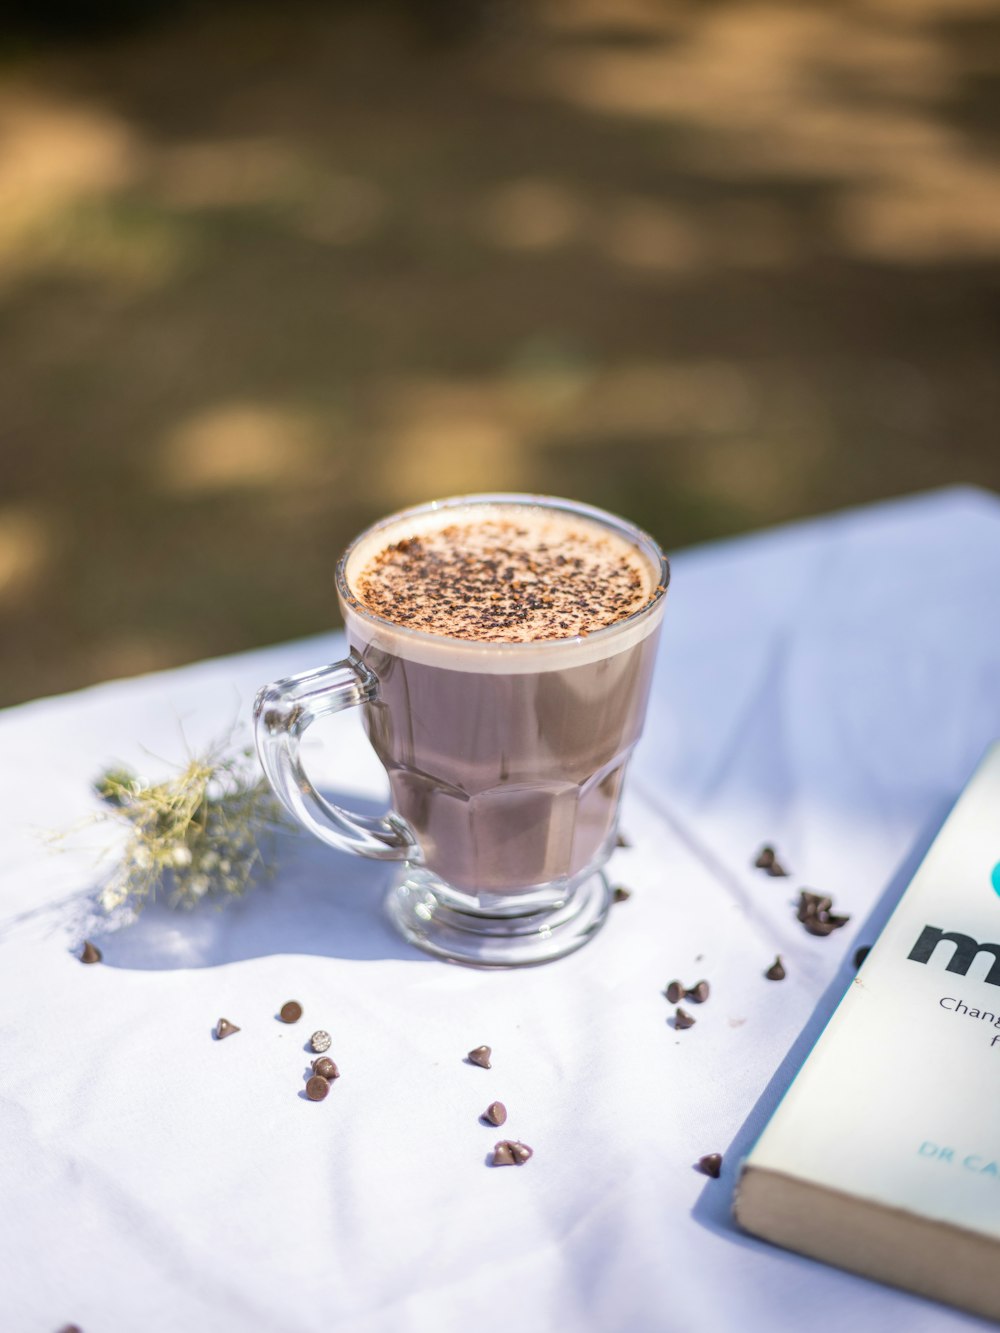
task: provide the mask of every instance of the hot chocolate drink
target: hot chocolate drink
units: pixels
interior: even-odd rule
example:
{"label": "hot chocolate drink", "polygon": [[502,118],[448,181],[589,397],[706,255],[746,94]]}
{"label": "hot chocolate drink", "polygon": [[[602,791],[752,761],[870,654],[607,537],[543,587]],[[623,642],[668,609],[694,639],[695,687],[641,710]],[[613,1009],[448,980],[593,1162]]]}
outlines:
{"label": "hot chocolate drink", "polygon": [[394,809],[414,831],[424,867],[460,893],[484,902],[571,884],[603,862],[612,848],[625,765],[642,728],[663,601],[662,569],[648,551],[600,519],[527,500],[484,500],[412,513],[369,530],[351,549],[343,565],[340,590],[351,647],[378,679],[377,697],[364,705],[365,728],[389,776]]}
{"label": "hot chocolate drink", "polygon": [[[335,848],[400,866],[385,901],[388,914],[404,938],[438,957],[479,966],[520,966],[564,956],[590,939],[606,918],[614,896],[601,868],[613,848],[625,766],[642,727],[668,571],[665,559],[653,540],[615,516],[568,501],[532,496],[464,496],[405,511],[368,528],[348,549],[337,568],[337,586],[351,647],[350,657],[270,683],[260,690],[254,705],[255,738],[263,769],[284,806],[308,831]],[[302,739],[313,721],[360,706],[368,734],[389,775],[394,807],[381,817],[352,813],[317,792],[302,762]]]}

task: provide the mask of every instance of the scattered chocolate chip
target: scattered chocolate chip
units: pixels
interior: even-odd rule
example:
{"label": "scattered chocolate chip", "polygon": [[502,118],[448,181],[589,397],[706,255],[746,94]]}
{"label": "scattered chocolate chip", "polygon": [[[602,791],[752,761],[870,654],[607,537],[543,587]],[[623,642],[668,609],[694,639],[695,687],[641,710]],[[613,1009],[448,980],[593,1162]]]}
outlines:
{"label": "scattered chocolate chip", "polygon": [[831,934],[837,927],[833,921],[816,916],[807,918],[803,923],[804,927],[809,934],[818,937],[825,937]]}
{"label": "scattered chocolate chip", "polygon": [[303,1010],[301,1005],[296,1001],[292,1000],[283,1004],[279,1012],[279,1016],[281,1021],[287,1024],[292,1024],[296,1022],[301,1018]]}
{"label": "scattered chocolate chip", "polygon": [[801,922],[805,922],[809,917],[828,912],[832,905],[832,898],[806,890],[801,890],[797,910],[797,919]]}
{"label": "scattered chocolate chip", "polygon": [[627,849],[632,846],[631,842],[621,833],[618,833],[616,840],[616,848],[621,849]]}
{"label": "scattered chocolate chip", "polygon": [[491,1069],[491,1047],[483,1045],[468,1052],[467,1059],[469,1063],[476,1065],[485,1069]]}
{"label": "scattered chocolate chip", "polygon": [[80,961],[86,964],[94,964],[102,961],[102,951],[90,941],[88,940],[84,942],[80,957]]}
{"label": "scattered chocolate chip", "polygon": [[696,1021],[694,1017],[682,1008],[678,1007],[675,1016],[674,1025],[677,1030],[684,1030],[688,1029],[694,1025]]}
{"label": "scattered chocolate chip", "polygon": [[240,1031],[241,1029],[224,1017],[218,1020],[215,1030],[215,1039],[221,1040]]}
{"label": "scattered chocolate chip", "polygon": [[339,1077],[339,1069],[332,1059],[323,1055],[312,1062],[312,1067],[314,1074],[318,1075],[329,1081],[331,1081]]}
{"label": "scattered chocolate chip", "polygon": [[679,981],[675,980],[668,984],[664,992],[665,996],[671,1004],[677,1004],[680,1000],[685,998],[697,1004],[703,1003],[709,998],[710,990],[709,983],[705,980],[698,981],[694,986],[688,987]]}
{"label": "scattered chocolate chip", "polygon": [[308,1099],[314,1101],[321,1101],[326,1097],[330,1089],[330,1082],[319,1074],[315,1074],[308,1079],[305,1090]]}
{"label": "scattered chocolate chip", "polygon": [[778,859],[773,847],[769,845],[763,845],[754,862],[755,867],[765,870],[771,877],[786,877],[789,873]]}
{"label": "scattered chocolate chip", "polygon": [[764,974],[767,979],[774,981],[780,981],[786,978],[786,971],[780,955],[778,955],[773,963]]}
{"label": "scattered chocolate chip", "polygon": [[856,969],[860,968],[870,951],[871,946],[860,946],[855,952],[853,958],[853,964]]}
{"label": "scattered chocolate chip", "polygon": [[721,1154],[716,1152],[702,1156],[698,1162],[698,1168],[705,1174],[716,1179],[720,1177],[723,1159]]}
{"label": "scattered chocolate chip", "polygon": [[317,1053],[321,1053],[327,1051],[332,1044],[332,1040],[328,1032],[322,1030],[318,1030],[311,1035],[310,1044],[313,1051]]}
{"label": "scattered chocolate chip", "polygon": [[500,1101],[493,1101],[480,1118],[493,1126],[498,1127],[504,1124],[507,1118],[507,1112],[505,1106]]}
{"label": "scattered chocolate chip", "polygon": [[809,933],[815,936],[827,936],[837,929],[847,924],[851,917],[846,914],[836,914],[832,912],[833,901],[830,896],[815,893],[808,890],[801,890],[797,912],[797,918]]}
{"label": "scattered chocolate chip", "polygon": [[63,1326],[57,1333],[82,1333],[82,1331],[78,1325],[73,1324]]}
{"label": "scattered chocolate chip", "polygon": [[495,1144],[492,1165],[496,1166],[515,1165],[523,1165],[533,1154],[533,1150],[525,1144],[518,1141],[503,1140]]}
{"label": "scattered chocolate chip", "polygon": [[841,915],[829,914],[825,919],[817,918],[812,918],[805,923],[805,927],[809,933],[820,936],[828,935],[834,930],[846,925],[851,918],[847,915]]}
{"label": "scattered chocolate chip", "polygon": [[631,890],[621,885],[616,885],[613,890],[612,897],[614,903],[619,903],[627,901],[632,895]]}

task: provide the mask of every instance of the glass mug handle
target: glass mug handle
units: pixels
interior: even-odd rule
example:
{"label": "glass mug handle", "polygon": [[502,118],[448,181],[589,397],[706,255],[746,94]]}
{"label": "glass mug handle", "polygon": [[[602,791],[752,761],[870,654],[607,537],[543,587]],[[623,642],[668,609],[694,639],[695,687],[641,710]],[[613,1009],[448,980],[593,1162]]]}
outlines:
{"label": "glass mug handle", "polygon": [[380,860],[420,860],[418,844],[407,823],[391,811],[381,818],[350,813],[322,798],[303,769],[299,752],[301,739],[308,727],[317,719],[378,698],[378,678],[353,652],[347,659],[285,678],[260,689],[254,704],[255,741],[259,758],[270,784],[286,809],[316,837],[337,849]]}

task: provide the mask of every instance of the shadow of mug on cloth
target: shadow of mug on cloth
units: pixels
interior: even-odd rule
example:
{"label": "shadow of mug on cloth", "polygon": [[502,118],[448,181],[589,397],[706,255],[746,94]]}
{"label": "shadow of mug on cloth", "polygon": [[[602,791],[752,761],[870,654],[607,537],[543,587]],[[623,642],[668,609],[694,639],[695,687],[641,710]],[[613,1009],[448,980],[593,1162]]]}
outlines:
{"label": "shadow of mug on cloth", "polygon": [[[546,962],[576,949],[596,932],[606,918],[611,894],[602,868],[614,847],[624,772],[645,716],[669,570],[665,557],[653,539],[619,517],[571,501],[524,495],[491,494],[460,497],[411,508],[381,521],[356,538],[337,565],[337,589],[351,651],[345,660],[278,681],[259,691],[254,708],[256,746],[266,774],[282,803],[311,833],[340,850],[403,863],[387,899],[389,915],[406,939],[441,958],[479,966],[510,966]],[[639,591],[636,610],[594,631],[525,641],[464,637],[407,627],[371,610],[357,595],[358,580],[381,553],[415,542],[449,540],[451,531],[483,525],[516,525],[522,546],[526,538],[557,578],[567,563],[557,547],[613,553]],[[360,704],[366,732],[389,777],[394,809],[381,818],[352,814],[322,798],[304,771],[299,752],[301,737],[315,719]],[[591,610],[600,625],[602,587],[591,588]],[[465,615],[458,594],[449,609]]]}

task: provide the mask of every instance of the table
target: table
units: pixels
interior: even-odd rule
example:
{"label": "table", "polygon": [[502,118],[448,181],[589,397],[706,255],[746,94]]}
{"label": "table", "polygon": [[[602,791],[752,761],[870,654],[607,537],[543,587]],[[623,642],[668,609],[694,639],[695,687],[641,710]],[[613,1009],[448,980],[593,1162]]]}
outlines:
{"label": "table", "polygon": [[[151,909],[130,927],[95,921],[89,899],[98,874],[87,848],[52,854],[38,830],[66,827],[95,808],[87,784],[114,758],[154,776],[243,716],[261,683],[344,654],[335,634],[32,703],[0,715],[4,841],[0,870],[0,1324],[11,1333],[49,1333],[72,1321],[88,1333],[189,1329],[247,1333],[562,1330],[905,1329],[910,1333],[984,1327],[980,1321],[772,1248],[737,1231],[728,1214],[737,1167],[851,976],[854,949],[870,940],[987,743],[1000,734],[1000,500],[959,488],[833,516],[677,555],[648,727],[635,757],[622,823],[634,846],[616,853],[610,870],[634,892],[585,950],[541,969],[495,974],[450,967],[410,950],[380,918],[380,895],[393,867],[346,858],[304,838],[281,841],[276,878],[222,911]],[[354,717],[344,715],[309,732],[309,764],[340,798],[375,809],[386,784]],[[831,893],[852,922],[825,940],[804,933],[790,905],[802,885]],[[327,1027],[342,1076],[322,1104],[301,1097],[309,1032]],[[689,1032],[670,1027],[665,983],[706,977],[713,988]],[[523,1168],[488,1169],[491,1144],[506,1135],[531,1143],[536,1155]],[[794,877],[772,880],[750,865],[761,842],[774,841]],[[103,947],[104,964],[83,967],[73,953],[86,933]],[[494,1097],[511,1112],[502,1133],[477,1121]],[[700,1175],[693,1163],[711,1150],[725,1153],[721,1180]],[[295,997],[306,1012],[295,1028],[275,1021],[278,1006]],[[467,1065],[463,1054],[483,1042],[495,1051],[490,1071]],[[222,1014],[243,1030],[222,1043],[210,1034]],[[787,960],[784,983],[762,978],[777,952]]]}

